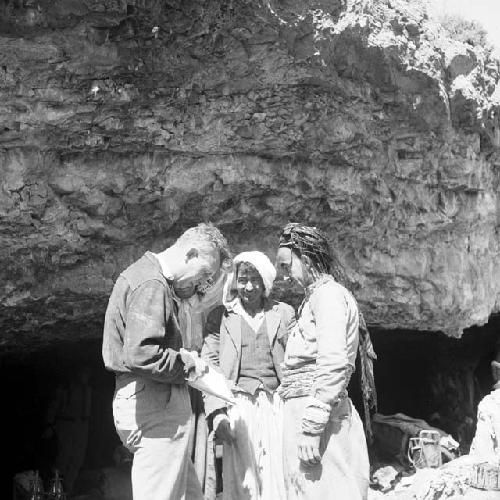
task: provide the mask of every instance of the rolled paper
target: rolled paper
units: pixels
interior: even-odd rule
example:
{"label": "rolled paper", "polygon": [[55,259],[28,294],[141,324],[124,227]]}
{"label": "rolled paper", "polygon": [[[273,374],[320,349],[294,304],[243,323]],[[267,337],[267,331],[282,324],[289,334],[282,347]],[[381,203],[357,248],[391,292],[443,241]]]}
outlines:
{"label": "rolled paper", "polygon": [[219,398],[231,404],[235,402],[232,391],[229,387],[227,379],[225,378],[223,374],[217,371],[211,366],[207,365],[205,372],[199,376],[192,379],[187,379],[187,383],[192,387],[196,389]]}

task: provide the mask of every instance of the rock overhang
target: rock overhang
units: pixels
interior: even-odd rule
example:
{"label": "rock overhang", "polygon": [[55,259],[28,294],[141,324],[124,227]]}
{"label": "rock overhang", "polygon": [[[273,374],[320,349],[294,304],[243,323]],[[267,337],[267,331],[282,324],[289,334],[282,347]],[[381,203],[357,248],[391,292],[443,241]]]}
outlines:
{"label": "rock overhang", "polygon": [[118,273],[146,249],[160,249],[188,226],[207,219],[220,226],[237,249],[256,247],[274,256],[280,227],[289,220],[304,220],[326,229],[349,273],[368,323],[378,327],[442,331],[458,337],[464,328],[485,323],[492,312],[498,312],[498,193],[496,91],[498,87],[498,64],[480,49],[449,40],[414,2],[398,1],[369,4],[362,2],[168,2],[71,2],[63,0],[9,10],[5,3],[0,46],[0,87],[3,128],[0,133],[2,274],[0,297],[4,342],[25,345],[28,338],[58,337],[58,331],[82,332],[87,321],[92,335],[99,336],[106,298]]}

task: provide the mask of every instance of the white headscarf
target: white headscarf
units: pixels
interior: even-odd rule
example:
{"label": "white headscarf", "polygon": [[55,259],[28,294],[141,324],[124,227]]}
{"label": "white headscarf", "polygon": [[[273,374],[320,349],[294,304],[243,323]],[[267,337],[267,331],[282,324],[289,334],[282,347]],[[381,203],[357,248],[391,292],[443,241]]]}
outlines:
{"label": "white headscarf", "polygon": [[[257,251],[249,251],[238,254],[234,259],[234,265],[237,270],[238,265],[244,262],[251,264],[258,272],[263,280],[264,288],[264,294],[267,298],[271,291],[276,275],[276,271],[274,266],[270,260],[263,252]],[[236,270],[231,278],[229,275],[225,285],[224,297],[226,303],[228,302],[236,296]]]}

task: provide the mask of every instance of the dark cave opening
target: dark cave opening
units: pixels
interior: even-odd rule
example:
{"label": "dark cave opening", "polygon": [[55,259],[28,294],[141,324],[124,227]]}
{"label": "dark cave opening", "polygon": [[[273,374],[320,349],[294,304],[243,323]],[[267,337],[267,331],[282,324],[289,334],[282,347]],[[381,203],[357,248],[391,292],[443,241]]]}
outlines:
{"label": "dark cave opening", "polygon": [[[14,475],[22,471],[39,470],[46,488],[50,484],[57,455],[57,432],[52,432],[49,428],[54,417],[51,413],[51,406],[61,387],[69,387],[76,374],[85,367],[89,373],[88,385],[91,389],[91,402],[88,423],[88,438],[81,471],[95,471],[114,465],[113,454],[120,442],[114,431],[111,403],[114,390],[114,375],[105,371],[101,358],[101,342],[97,339],[77,342],[60,343],[36,352],[14,354],[0,360],[0,372],[3,378],[4,398],[5,403],[1,418],[2,428],[7,431],[4,437],[6,441],[9,459],[2,469],[2,480],[1,493],[12,492]],[[78,479],[75,484],[75,492],[87,489],[93,480],[91,474],[86,480],[87,484],[81,485]],[[94,480],[98,483],[98,477],[94,474]]]}
{"label": "dark cave opening", "polygon": [[[439,332],[416,332],[412,331],[372,329],[372,339],[378,358],[375,365],[375,375],[378,397],[378,412],[384,415],[402,413],[415,418],[422,419],[450,434],[460,443],[460,451],[467,454],[475,431],[477,406],[481,399],[491,391],[493,383],[490,364],[494,358],[500,336],[500,318],[494,316],[485,326],[466,329],[460,339],[451,338]],[[354,399],[358,398],[354,387]]]}
{"label": "dark cave opening", "polygon": [[[373,343],[378,356],[375,369],[380,414],[388,415],[400,412],[413,417],[421,418],[451,434],[460,442],[463,453],[467,451],[475,429],[475,415],[478,403],[491,389],[492,382],[489,365],[494,355],[499,336],[500,318],[493,316],[487,326],[468,329],[460,339],[453,339],[439,333],[372,329]],[[97,340],[62,343],[37,352],[13,354],[0,360],[0,370],[3,381],[4,408],[1,419],[8,459],[2,470],[2,494],[11,492],[13,476],[20,471],[39,469],[47,482],[54,459],[56,443],[42,438],[47,421],[47,407],[56,387],[67,382],[81,367],[88,366],[90,373],[90,384],[92,391],[88,444],[80,476],[87,476],[87,484],[76,482],[75,490],[89,488],[89,471],[97,471],[114,465],[113,453],[120,443],[114,431],[111,404],[114,388],[114,377],[104,369],[101,359],[101,341]],[[356,373],[350,384],[351,396],[360,414],[362,410],[359,386],[359,378]]]}

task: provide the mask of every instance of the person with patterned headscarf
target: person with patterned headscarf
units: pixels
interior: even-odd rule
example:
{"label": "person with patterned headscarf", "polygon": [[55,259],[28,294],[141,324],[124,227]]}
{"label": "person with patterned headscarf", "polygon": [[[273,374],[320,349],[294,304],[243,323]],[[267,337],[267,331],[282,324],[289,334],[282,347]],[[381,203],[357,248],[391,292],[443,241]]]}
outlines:
{"label": "person with patterned headscarf", "polygon": [[284,303],[270,301],[269,296],[276,274],[274,266],[266,255],[259,251],[241,252],[234,260],[235,266],[234,281],[229,280],[225,295],[225,305],[215,309],[208,316],[202,358],[224,374],[232,386],[235,402],[230,408],[225,401],[204,393],[205,412],[212,422],[216,437],[223,441],[223,500],[285,500],[282,454],[282,402],[276,392],[281,380],[281,370],[288,332],[296,318],[292,307]]}
{"label": "person with patterned headscarf", "polygon": [[[285,279],[293,279],[305,289],[305,298],[299,309],[297,322],[290,331],[284,361],[282,383],[278,391],[284,400],[284,470],[287,499],[311,500],[333,498],[340,500],[363,500],[367,498],[369,483],[369,464],[366,441],[361,420],[347,393],[347,386],[354,368],[358,347],[367,355],[362,361],[364,377],[363,392],[374,402],[375,395],[370,361],[375,357],[363,319],[353,295],[338,281],[345,281],[342,270],[333,257],[326,235],[316,228],[298,224],[287,224],[281,235],[276,264],[279,274]],[[364,332],[360,338],[361,328]]]}

